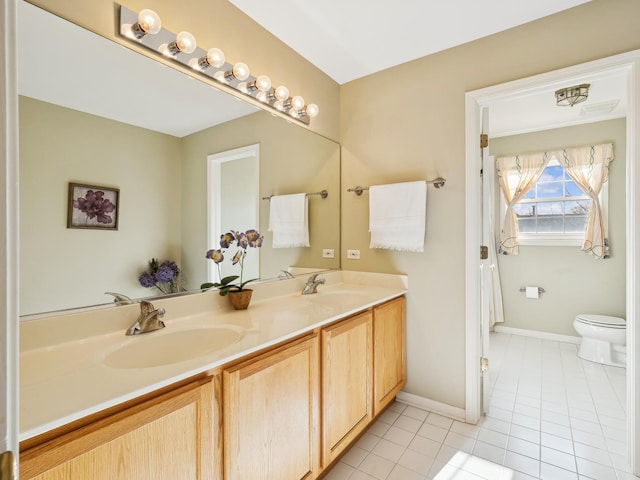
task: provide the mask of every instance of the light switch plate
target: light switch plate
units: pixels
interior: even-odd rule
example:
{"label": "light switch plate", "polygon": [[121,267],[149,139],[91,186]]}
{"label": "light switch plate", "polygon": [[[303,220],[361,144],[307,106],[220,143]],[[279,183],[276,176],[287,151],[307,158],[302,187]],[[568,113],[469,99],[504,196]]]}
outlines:
{"label": "light switch plate", "polygon": [[322,252],[322,257],[325,258],[334,258],[335,256],[334,249],[323,249]]}
{"label": "light switch plate", "polygon": [[360,250],[350,249],[348,249],[347,252],[347,258],[350,259],[360,259]]}

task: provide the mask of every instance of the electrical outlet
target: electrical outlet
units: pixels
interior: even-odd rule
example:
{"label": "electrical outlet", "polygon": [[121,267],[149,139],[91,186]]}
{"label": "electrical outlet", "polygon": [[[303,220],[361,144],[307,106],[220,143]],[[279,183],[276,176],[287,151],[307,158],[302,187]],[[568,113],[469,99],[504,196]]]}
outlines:
{"label": "electrical outlet", "polygon": [[325,258],[335,258],[334,249],[323,249],[322,252],[322,257]]}
{"label": "electrical outlet", "polygon": [[348,249],[347,252],[347,258],[350,259],[360,259],[360,250],[350,249]]}

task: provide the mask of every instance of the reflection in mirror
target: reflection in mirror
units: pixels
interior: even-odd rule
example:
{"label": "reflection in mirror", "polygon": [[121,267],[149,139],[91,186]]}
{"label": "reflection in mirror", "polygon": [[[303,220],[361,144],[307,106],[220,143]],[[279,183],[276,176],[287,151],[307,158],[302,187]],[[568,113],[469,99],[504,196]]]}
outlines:
{"label": "reflection in mirror", "polygon": [[[260,253],[259,274],[261,279],[275,278],[282,269],[339,269],[339,260],[322,258],[323,247],[339,251],[339,183],[340,157],[339,144],[256,108],[210,86],[65,21],[24,2],[19,2],[20,214],[21,316],[112,302],[103,292],[114,291],[135,298],[159,295],[159,289],[143,287],[137,279],[152,258],[175,261],[180,267],[183,286],[192,291],[208,279],[206,251],[214,246],[207,237],[207,156],[258,143],[260,154],[259,183],[259,231],[266,236]],[[262,196],[323,190],[329,190],[328,199],[313,198],[309,203],[310,248],[271,249],[268,227],[268,201],[261,200]],[[120,189],[118,230],[79,230],[66,228],[69,181]],[[235,174],[242,183],[254,173],[242,171]]]}

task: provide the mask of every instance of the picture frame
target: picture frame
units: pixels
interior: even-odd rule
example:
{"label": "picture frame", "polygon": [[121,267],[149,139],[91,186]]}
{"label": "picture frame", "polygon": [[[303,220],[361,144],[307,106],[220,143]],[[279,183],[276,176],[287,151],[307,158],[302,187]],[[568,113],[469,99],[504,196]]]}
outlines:
{"label": "picture frame", "polygon": [[67,228],[82,229],[118,230],[119,212],[119,189],[117,188],[93,185],[89,185],[70,182],[68,190],[68,205]]}

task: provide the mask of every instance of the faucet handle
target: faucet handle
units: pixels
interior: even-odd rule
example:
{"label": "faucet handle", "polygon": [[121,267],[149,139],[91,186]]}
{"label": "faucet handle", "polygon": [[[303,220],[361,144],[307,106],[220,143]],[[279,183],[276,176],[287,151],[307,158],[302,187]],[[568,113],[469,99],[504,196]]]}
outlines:
{"label": "faucet handle", "polygon": [[157,315],[157,317],[162,318],[166,312],[164,308],[160,308],[156,309],[151,302],[142,300],[140,303],[141,314],[150,314],[155,312]]}
{"label": "faucet handle", "polygon": [[312,273],[308,279],[307,283],[311,283],[309,284],[316,282],[317,277],[321,274],[319,273]]}

